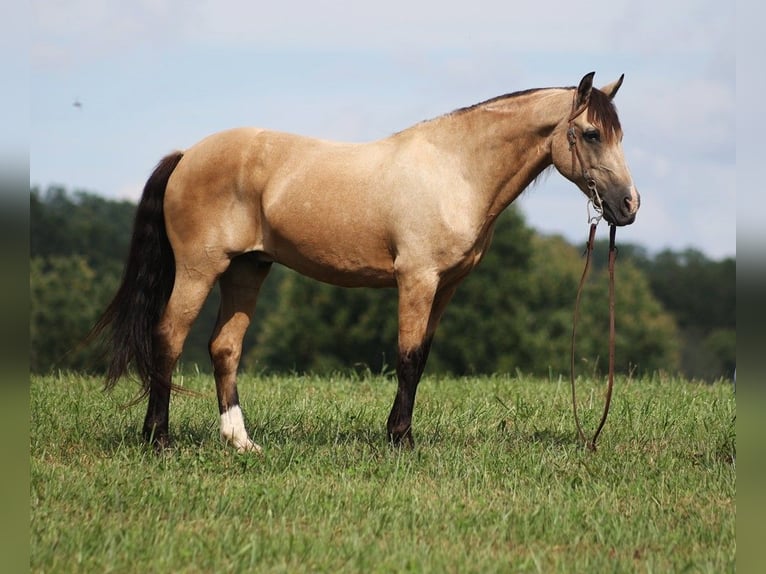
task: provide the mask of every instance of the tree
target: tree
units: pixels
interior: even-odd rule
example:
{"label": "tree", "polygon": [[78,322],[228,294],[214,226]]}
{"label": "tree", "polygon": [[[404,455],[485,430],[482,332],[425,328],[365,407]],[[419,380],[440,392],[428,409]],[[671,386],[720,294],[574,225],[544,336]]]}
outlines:
{"label": "tree", "polygon": [[98,277],[83,256],[56,257],[47,258],[33,257],[30,262],[30,367],[33,372],[44,372],[54,368],[90,371],[102,371],[104,366],[97,350],[85,344],[85,339],[96,319],[116,288],[117,274]]}
{"label": "tree", "polygon": [[396,319],[396,294],[394,290],[360,289],[345,289],[313,281],[292,271],[281,269],[278,277],[271,277],[278,285],[276,305],[265,312],[265,316],[255,334],[256,344],[246,356],[247,367],[280,371],[301,371],[328,372],[358,368],[378,372],[387,367],[395,356],[397,324]]}
{"label": "tree", "polygon": [[52,186],[43,194],[36,188],[32,188],[30,196],[30,256],[46,257],[78,255],[85,258],[91,268],[99,272],[107,268],[121,268],[122,262],[128,251],[135,205],[127,201],[111,201],[96,195],[80,191],[71,196],[61,187]]}
{"label": "tree", "polygon": [[[652,291],[667,311],[675,317],[680,331],[680,368],[687,376],[709,380],[723,377],[732,378],[736,362],[736,263],[733,257],[714,262],[696,249],[688,249],[678,252],[664,250],[652,258],[647,256],[633,257],[631,251],[627,256],[645,275]],[[623,259],[622,249],[619,257]]]}
{"label": "tree", "polygon": [[[518,370],[537,375],[561,375],[569,372],[574,299],[584,263],[578,251],[561,238],[530,235],[527,243],[528,259],[517,255],[512,259],[512,250],[523,244],[512,228],[521,224],[510,219],[502,229],[499,222],[492,248],[505,264],[490,259],[485,269],[484,262],[464,284],[458,309],[444,319],[444,332],[439,334],[438,361],[446,364],[449,371],[483,373]],[[653,296],[645,279],[633,265],[619,265],[616,283],[617,344],[616,368],[626,373],[636,369],[649,372],[656,369],[676,371],[678,367],[677,331],[673,321]],[[584,291],[578,328],[577,365],[587,365],[588,372],[605,371],[608,357],[608,276],[605,269],[594,269]]]}
{"label": "tree", "polygon": [[[680,365],[679,349],[680,343],[678,329],[672,316],[665,311],[660,303],[654,296],[644,275],[629,262],[621,262],[615,272],[616,326],[616,368],[623,373],[651,373],[659,370],[673,373],[678,372]],[[587,287],[584,304],[591,309],[582,324],[582,329],[590,331],[593,335],[583,342],[581,361],[590,362],[602,373],[606,371],[608,360],[607,350],[608,346],[608,274],[605,269],[594,273],[594,279]]]}

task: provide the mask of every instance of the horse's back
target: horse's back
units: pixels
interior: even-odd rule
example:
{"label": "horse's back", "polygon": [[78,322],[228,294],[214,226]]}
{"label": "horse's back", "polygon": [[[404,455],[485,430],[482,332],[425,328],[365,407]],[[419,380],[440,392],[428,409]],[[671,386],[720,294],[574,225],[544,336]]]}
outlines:
{"label": "horse's back", "polygon": [[385,206],[391,202],[385,197],[388,188],[382,183],[389,145],[382,141],[369,144],[340,143],[255,128],[236,128],[209,136],[187,150],[168,184],[165,201],[168,234],[175,251],[194,257],[202,242],[208,254],[223,258],[253,250],[320,280],[347,285],[393,285],[393,264]]}

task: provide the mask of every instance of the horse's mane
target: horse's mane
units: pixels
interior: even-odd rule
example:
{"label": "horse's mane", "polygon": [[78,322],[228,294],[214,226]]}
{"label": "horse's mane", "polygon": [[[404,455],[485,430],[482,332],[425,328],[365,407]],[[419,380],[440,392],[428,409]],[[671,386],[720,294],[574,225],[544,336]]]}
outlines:
{"label": "horse's mane", "polygon": [[[450,114],[459,114],[475,110],[486,105],[531,94],[545,90],[552,89],[550,88],[535,88],[531,89],[527,89],[506,94],[494,97],[472,105],[456,109]],[[567,88],[558,88],[562,90]]]}
{"label": "horse's mane", "polygon": [[[610,98],[599,89],[593,88],[591,92],[587,115],[588,122],[600,126],[603,131],[602,138],[608,143],[614,140],[621,131],[621,126],[616,108]],[[567,90],[576,90],[575,86],[564,88],[537,88],[518,91],[491,98],[473,105],[456,109],[448,115],[457,115],[478,109],[489,104],[516,98],[552,89]]]}

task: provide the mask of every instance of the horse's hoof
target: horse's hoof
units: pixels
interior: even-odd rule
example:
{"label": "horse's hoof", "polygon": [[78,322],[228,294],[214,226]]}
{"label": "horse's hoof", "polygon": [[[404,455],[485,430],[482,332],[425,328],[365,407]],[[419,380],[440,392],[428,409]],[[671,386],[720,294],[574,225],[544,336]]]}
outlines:
{"label": "horse's hoof", "polygon": [[415,445],[414,439],[411,430],[408,429],[407,431],[401,433],[393,432],[389,432],[389,442],[392,446],[397,447],[403,448],[414,449]]}
{"label": "horse's hoof", "polygon": [[150,429],[144,428],[142,433],[145,441],[154,448],[155,452],[161,452],[167,449],[171,446],[170,438],[168,432],[155,427]]}
{"label": "horse's hoof", "polygon": [[170,449],[171,445],[171,441],[168,435],[154,435],[147,439],[147,443],[151,446],[156,453],[162,453]]}
{"label": "horse's hoof", "polygon": [[252,440],[248,439],[244,443],[240,444],[234,444],[235,447],[238,453],[242,454],[245,453],[255,453],[260,455],[263,454],[263,450],[261,446],[255,443]]}
{"label": "horse's hoof", "polygon": [[235,449],[237,453],[251,453],[262,454],[263,450],[261,446],[252,441],[246,433],[244,436],[240,435],[230,436],[222,432],[220,436],[223,442],[229,445]]}

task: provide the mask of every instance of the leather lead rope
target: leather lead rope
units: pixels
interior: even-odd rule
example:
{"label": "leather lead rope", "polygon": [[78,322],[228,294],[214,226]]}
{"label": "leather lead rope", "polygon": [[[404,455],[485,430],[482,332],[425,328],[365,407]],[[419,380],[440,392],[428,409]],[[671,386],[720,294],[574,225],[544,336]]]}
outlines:
{"label": "leather lead rope", "polygon": [[590,451],[596,451],[596,441],[605,424],[610,406],[614,382],[615,358],[615,341],[616,337],[615,322],[615,307],[614,272],[616,257],[616,250],[615,243],[616,229],[615,225],[610,225],[609,256],[608,262],[609,282],[609,365],[608,380],[603,413],[599,424],[592,438],[588,440],[582,428],[578,415],[576,394],[575,371],[575,344],[580,302],[583,289],[590,265],[591,256],[593,249],[595,234],[598,222],[591,223],[588,241],[586,248],[586,260],[578,288],[575,303],[571,344],[570,369],[570,378],[571,382],[573,411],[577,429],[580,438]]}
{"label": "leather lead rope", "polygon": [[576,295],[571,342],[570,372],[573,412],[579,437],[591,452],[596,450],[596,441],[605,424],[610,406],[614,381],[615,355],[615,314],[614,269],[616,257],[616,249],[615,245],[616,227],[610,223],[610,234],[608,268],[609,276],[609,363],[608,382],[603,413],[598,427],[590,441],[586,438],[579,419],[577,409],[575,371],[575,343],[581,295],[589,269],[596,229],[603,213],[603,206],[595,181],[591,176],[586,166],[577,144],[577,138],[574,120],[587,109],[588,101],[577,106],[577,90],[574,92],[572,110],[568,119],[567,139],[572,156],[572,170],[576,172],[576,162],[578,162],[589,193],[589,199],[598,213],[598,217],[590,218],[591,225],[586,250],[586,260]]}

